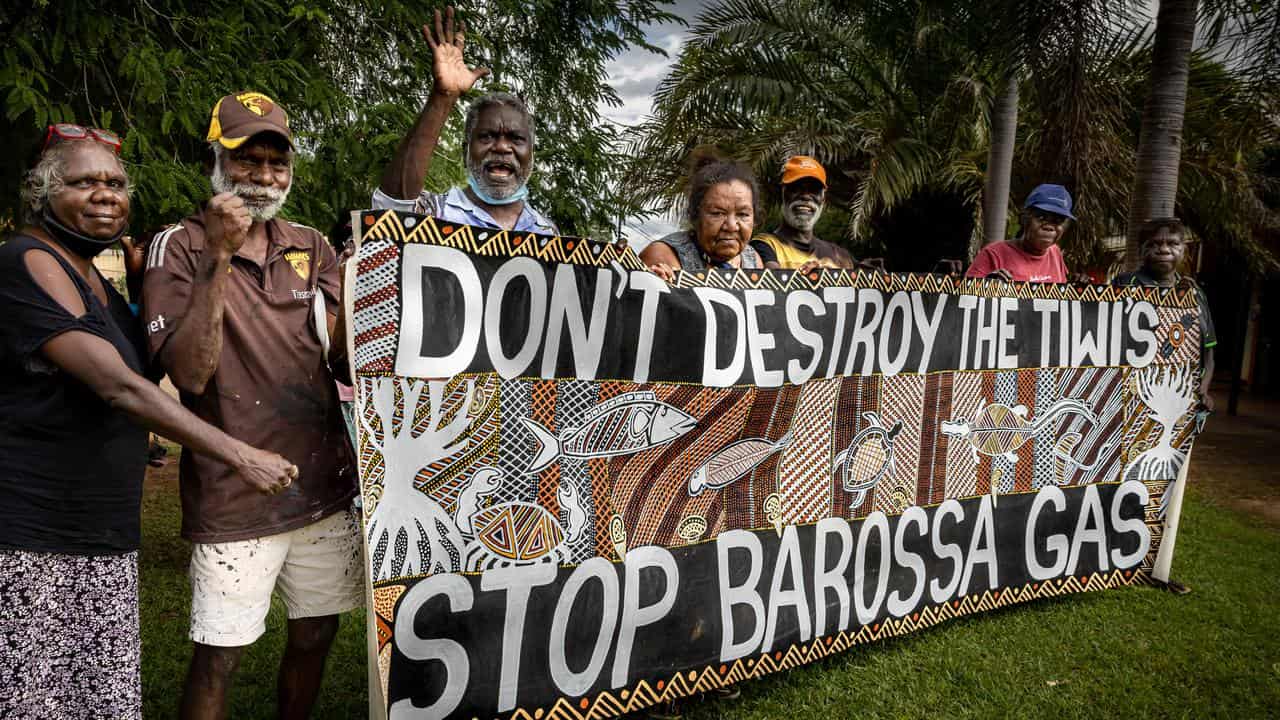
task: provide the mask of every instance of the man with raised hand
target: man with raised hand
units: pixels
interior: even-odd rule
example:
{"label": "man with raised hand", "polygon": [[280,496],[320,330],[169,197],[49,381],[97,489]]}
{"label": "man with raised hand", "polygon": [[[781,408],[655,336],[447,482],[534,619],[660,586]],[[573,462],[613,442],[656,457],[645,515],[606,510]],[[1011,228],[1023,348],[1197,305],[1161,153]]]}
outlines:
{"label": "man with raised hand", "polygon": [[211,182],[215,194],[204,208],[156,236],[149,247],[143,291],[149,350],[180,391],[183,403],[201,418],[237,438],[295,459],[300,474],[283,493],[267,496],[240,481],[233,466],[184,449],[180,467],[184,536],[193,542],[191,563],[193,655],[181,703],[182,718],[221,718],[226,716],[226,696],[243,650],[263,634],[273,592],[278,589],[287,613],[287,643],[278,675],[278,713],[281,718],[307,718],[317,698],[325,661],[342,613],[364,605],[362,542],[351,504],[356,492],[356,475],[330,367],[344,360],[344,331],[336,313],[342,298],[340,268],[333,249],[319,231],[275,217],[288,198],[293,176],[293,145],[285,111],[263,93],[243,92],[223,97],[214,108],[207,138],[213,155]]}
{"label": "man with raised hand", "polygon": [[784,166],[781,180],[783,221],[780,227],[772,233],[759,233],[751,240],[751,245],[759,254],[766,268],[800,270],[804,272],[816,267],[843,268],[854,268],[853,258],[844,248],[817,237],[813,231],[825,206],[827,183],[825,168],[812,157],[797,155],[790,157]]}
{"label": "man with raised hand", "polygon": [[428,214],[454,223],[544,234],[559,234],[555,225],[527,202],[527,182],[532,172],[535,137],[534,121],[524,102],[513,94],[497,92],[483,95],[468,108],[465,122],[463,152],[466,162],[468,187],[454,188],[443,194],[424,190],[424,180],[441,133],[459,97],[490,72],[487,68],[469,69],[463,58],[465,27],[462,23],[454,30],[454,8],[448,7],[444,19],[436,10],[434,35],[429,25],[422,28],[423,35],[432,50],[434,83],[430,97],[414,125],[400,145],[372,198],[373,207]]}

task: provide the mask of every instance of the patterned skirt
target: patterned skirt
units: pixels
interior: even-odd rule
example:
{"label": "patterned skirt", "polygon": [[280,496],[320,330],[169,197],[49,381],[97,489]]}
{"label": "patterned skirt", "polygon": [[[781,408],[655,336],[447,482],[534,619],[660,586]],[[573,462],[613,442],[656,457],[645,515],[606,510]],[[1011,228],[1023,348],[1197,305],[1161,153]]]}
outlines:
{"label": "patterned skirt", "polygon": [[81,556],[0,549],[0,719],[30,718],[69,719],[94,718],[130,719],[141,718],[140,650],[137,593],[137,553],[100,556]]}

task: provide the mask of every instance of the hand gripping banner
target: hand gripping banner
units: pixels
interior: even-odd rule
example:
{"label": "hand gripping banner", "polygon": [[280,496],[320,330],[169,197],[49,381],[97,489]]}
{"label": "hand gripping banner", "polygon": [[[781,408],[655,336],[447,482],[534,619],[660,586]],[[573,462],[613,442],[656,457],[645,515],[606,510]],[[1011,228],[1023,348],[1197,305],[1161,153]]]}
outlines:
{"label": "hand gripping banner", "polygon": [[1198,307],[1195,291],[1019,284],[828,270],[683,273],[672,286],[646,271],[632,251],[584,239],[504,232],[389,211],[363,213],[352,308],[360,472],[376,643],[376,688],[391,718],[606,718],[806,663],[850,647],[1032,599],[1147,582],[1165,522],[1163,500],[1192,446],[1200,365]]}

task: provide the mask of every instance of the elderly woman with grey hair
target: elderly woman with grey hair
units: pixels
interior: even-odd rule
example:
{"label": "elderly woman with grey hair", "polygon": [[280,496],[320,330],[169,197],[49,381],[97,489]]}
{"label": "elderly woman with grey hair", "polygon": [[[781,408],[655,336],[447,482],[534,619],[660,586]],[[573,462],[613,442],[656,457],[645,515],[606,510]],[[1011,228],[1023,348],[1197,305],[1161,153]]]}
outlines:
{"label": "elderly woman with grey hair", "polygon": [[760,190],[753,172],[745,164],[721,158],[700,150],[695,152],[691,162],[692,170],[687,190],[686,203],[689,229],[677,231],[652,242],[640,252],[639,257],[650,270],[669,282],[673,282],[677,269],[692,273],[705,273],[711,268],[728,270],[763,268],[763,263],[759,255],[749,244],[759,212]]}
{"label": "elderly woman with grey hair", "polygon": [[144,376],[146,353],[142,328],[125,299],[95,270],[91,259],[121,239],[130,213],[129,180],[118,154],[119,138],[106,131],[62,123],[49,128],[41,158],[25,179],[22,190],[26,225],[0,248],[0,412],[0,582],[4,621],[0,628],[0,717],[141,717],[137,588],[140,501],[149,429],[232,464],[267,493],[289,486],[297,470],[285,459],[249,446],[202,422]]}

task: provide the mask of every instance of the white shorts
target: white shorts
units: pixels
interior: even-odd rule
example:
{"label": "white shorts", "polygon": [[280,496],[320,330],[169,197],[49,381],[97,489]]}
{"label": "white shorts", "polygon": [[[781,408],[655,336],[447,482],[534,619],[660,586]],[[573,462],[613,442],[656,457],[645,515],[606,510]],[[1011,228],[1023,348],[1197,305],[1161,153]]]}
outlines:
{"label": "white shorts", "polygon": [[251,644],[264,633],[273,590],[278,588],[290,619],[335,615],[363,606],[365,598],[362,543],[358,518],[349,508],[295,530],[265,537],[225,543],[195,543],[189,571],[192,586],[191,639],[200,644],[223,647],[237,647]]}

